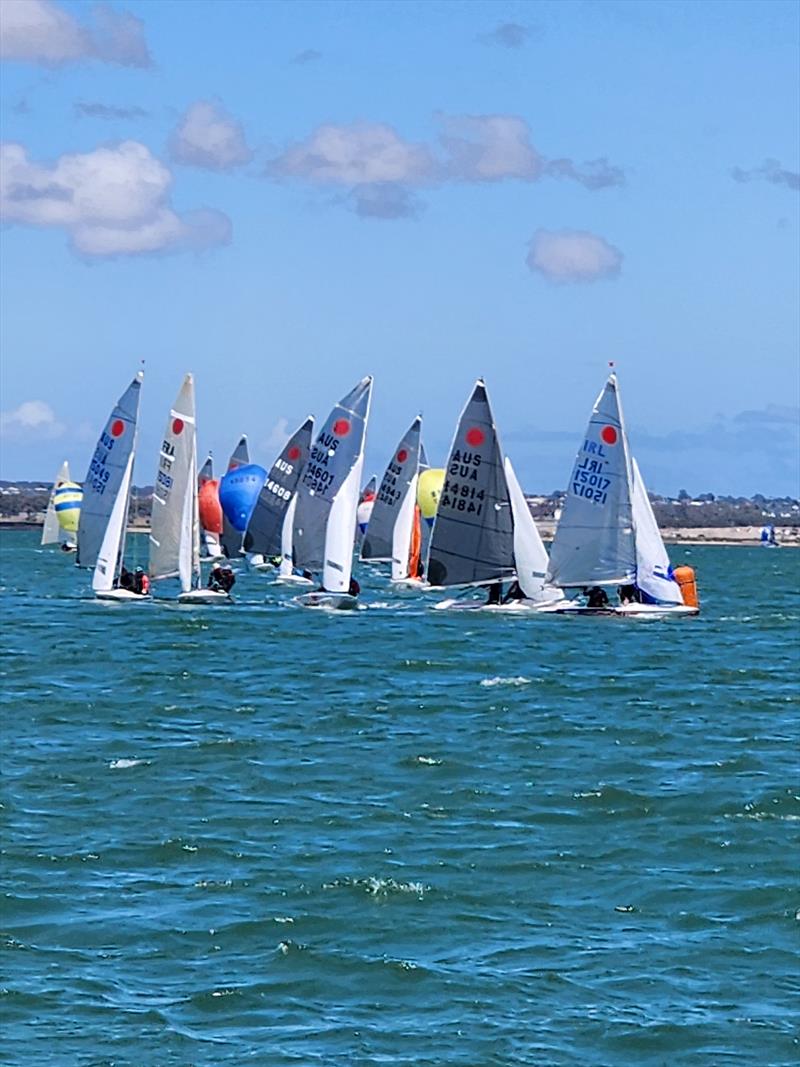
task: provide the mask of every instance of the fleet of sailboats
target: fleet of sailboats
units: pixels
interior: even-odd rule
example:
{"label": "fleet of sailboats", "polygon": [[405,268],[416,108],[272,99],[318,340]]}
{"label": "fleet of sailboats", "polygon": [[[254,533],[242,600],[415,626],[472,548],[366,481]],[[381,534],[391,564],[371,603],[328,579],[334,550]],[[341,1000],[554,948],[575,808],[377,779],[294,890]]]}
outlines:
{"label": "fleet of sailboats", "polygon": [[[177,578],[179,604],[232,603],[232,596],[212,581],[203,588],[201,559],[246,559],[255,569],[273,572],[277,584],[320,586],[293,598],[297,606],[338,610],[358,607],[359,586],[352,573],[354,550],[360,535],[360,561],[378,566],[389,563],[390,589],[431,595],[437,610],[580,615],[585,614],[661,618],[699,613],[694,570],[671,566],[639,467],[629,447],[616,373],[611,373],[595,403],[575,461],[549,555],[509,458],[504,452],[484,380],[478,379],[459,418],[445,468],[430,469],[422,440],[422,416],[414,419],[394,449],[378,486],[375,478],[361,491],[373,379],[366,376],[335,405],[314,438],[314,418],[309,415],[290,437],[268,471],[250,461],[247,438],[241,436],[221,481],[214,478],[211,455],[198,474],[195,382],[187,373],[168,417],[161,445],[153,495],[148,573],[155,587]],[[45,518],[42,544],[65,543],[77,533],[77,565],[91,569],[96,598],[118,601],[149,600],[148,580],[132,581],[124,560],[143,372],[138,373],[111,412],[95,449],[83,487],[71,481],[66,461],[57,473]]]}

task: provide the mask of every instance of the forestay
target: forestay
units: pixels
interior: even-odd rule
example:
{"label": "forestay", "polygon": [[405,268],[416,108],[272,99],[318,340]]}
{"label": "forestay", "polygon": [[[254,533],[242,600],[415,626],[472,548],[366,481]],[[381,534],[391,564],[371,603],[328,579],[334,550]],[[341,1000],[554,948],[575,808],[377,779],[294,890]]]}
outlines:
{"label": "forestay", "polygon": [[670,563],[655,517],[650,501],[635,458],[631,456],[632,478],[632,510],[636,549],[636,585],[646,595],[660,603],[683,604],[683,599],[679,585],[670,576]]}
{"label": "forestay", "polygon": [[505,471],[512,511],[514,557],[517,579],[526,599],[541,603],[550,602],[563,599],[561,591],[546,583],[546,573],[548,565],[548,556],[543,542],[510,460],[506,456],[505,463]]}
{"label": "forestay", "polygon": [[334,407],[315,440],[298,489],[293,532],[295,566],[312,571],[322,571],[324,588],[331,592],[347,592],[350,579],[357,510],[363,466],[363,451],[373,378],[366,377]]}
{"label": "forestay", "polygon": [[404,557],[407,561],[414,507],[416,503],[416,488],[420,454],[421,417],[417,416],[396,447],[384,473],[374,504],[361,552],[361,560],[387,562],[393,560],[395,528],[406,503],[410,498],[410,518],[404,514],[406,529],[398,531],[400,546],[405,543]]}
{"label": "forestay", "polygon": [[460,419],[448,460],[429,550],[428,579],[433,586],[447,586],[487,584],[513,576],[513,522],[501,449],[485,385],[479,378]]}
{"label": "forestay", "polygon": [[281,534],[287,511],[294,496],[309,454],[314,421],[310,415],[288,440],[269,472],[248,525],[244,540],[244,547],[247,552],[262,554],[266,558],[273,557],[281,553]]}
{"label": "forestay", "polygon": [[[95,449],[83,486],[83,497],[78,532],[77,565],[93,568],[97,562],[101,546],[134,446],[140,394],[143,372],[139,371],[111,413]],[[127,509],[127,492],[125,498]]]}
{"label": "forestay", "polygon": [[547,581],[560,587],[626,584],[635,580],[636,562],[630,488],[630,462],[616,375],[612,373],[595,404],[586,433],[574,465],[551,551]]}
{"label": "forestay", "polygon": [[191,374],[187,374],[174,405],[170,411],[160,450],[159,465],[154,488],[151,520],[149,574],[155,579],[180,576],[182,591],[187,592],[192,586],[193,576],[199,572],[199,526],[197,508],[196,424],[194,382]]}

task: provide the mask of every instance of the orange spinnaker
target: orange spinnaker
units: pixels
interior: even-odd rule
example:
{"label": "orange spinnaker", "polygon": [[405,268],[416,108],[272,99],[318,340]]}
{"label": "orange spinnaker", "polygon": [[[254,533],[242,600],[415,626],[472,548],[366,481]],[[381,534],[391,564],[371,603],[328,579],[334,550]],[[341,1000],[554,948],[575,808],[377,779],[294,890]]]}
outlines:
{"label": "orange spinnaker", "polygon": [[198,498],[199,517],[202,528],[210,533],[221,534],[223,527],[222,509],[219,500],[219,480],[211,479],[203,482],[199,489]]}
{"label": "orange spinnaker", "polygon": [[419,576],[419,569],[421,545],[421,512],[419,506],[415,504],[410,547],[408,573],[410,577],[415,578]]}

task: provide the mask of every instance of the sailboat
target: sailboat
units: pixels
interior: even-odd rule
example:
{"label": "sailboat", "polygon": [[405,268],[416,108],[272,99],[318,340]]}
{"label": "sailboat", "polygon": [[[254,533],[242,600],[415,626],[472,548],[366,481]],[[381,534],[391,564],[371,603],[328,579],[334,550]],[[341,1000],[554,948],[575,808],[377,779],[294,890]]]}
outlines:
{"label": "sailboat", "polygon": [[381,480],[362,545],[360,559],[366,562],[390,562],[392,582],[398,586],[421,588],[420,557],[422,536],[420,510],[416,500],[421,456],[421,416],[417,416],[396,447]]}
{"label": "sailboat", "polygon": [[[223,509],[222,520],[222,530],[220,541],[223,554],[229,559],[237,559],[241,552],[243,535],[244,531],[235,528]],[[249,456],[248,443],[246,435],[242,435],[230,457],[226,472],[228,474],[238,468],[250,464]],[[221,481],[218,488],[222,487]]]}
{"label": "sailboat", "polygon": [[196,416],[194,378],[187,373],[174,404],[170,410],[160,449],[158,470],[154,489],[151,521],[149,573],[153,582],[179,577],[181,592],[178,597],[178,603],[229,603],[233,600],[227,592],[201,588],[200,541],[196,439]]}
{"label": "sailboat", "polygon": [[198,506],[201,532],[200,547],[200,556],[214,561],[225,557],[219,540],[223,530],[223,515],[219,499],[219,480],[215,479],[213,473],[213,457],[210,451],[198,475]]}
{"label": "sailboat", "polygon": [[[590,589],[589,603],[583,606],[574,601],[558,610],[565,612],[653,617],[692,615],[699,613],[693,569],[684,567],[672,570],[638,465],[630,453],[616,374],[611,373],[595,404],[575,463],[551,550],[547,581],[562,589]],[[620,603],[614,606],[603,591],[607,586],[620,589]]]}
{"label": "sailboat", "polygon": [[265,562],[255,565],[257,569],[272,567],[268,560],[281,556],[277,579],[280,583],[310,585],[314,583],[309,579],[293,573],[293,527],[296,504],[296,491],[308,459],[315,420],[310,415],[288,440],[269,472],[260,493],[244,537],[244,549]]}
{"label": "sailboat", "polygon": [[77,533],[83,491],[80,485],[70,480],[69,464],[65,459],[60,468],[51,490],[42,531],[41,545],[46,545],[60,543],[63,552],[74,552],[78,549],[75,537]]}
{"label": "sailboat", "polygon": [[[534,609],[548,608],[557,596],[544,584],[541,540],[510,463],[505,462],[484,381],[479,378],[459,421],[445,471],[445,478],[438,504],[429,550],[428,575],[431,586],[437,589],[494,585],[503,581],[517,579],[524,595],[523,604]],[[439,610],[518,609],[498,603],[492,605],[449,599],[434,606]]]}
{"label": "sailboat", "polygon": [[362,541],[366,533],[371,517],[376,498],[377,490],[377,475],[372,475],[362,490],[360,495],[357,513],[357,540]]}
{"label": "sailboat", "polygon": [[293,531],[294,564],[300,569],[322,574],[322,590],[295,597],[295,603],[305,607],[323,607],[331,609],[356,608],[357,601],[350,591],[358,503],[364,460],[364,448],[373,379],[369,376],[361,380],[332,410],[315,440],[298,489]]}
{"label": "sailboat", "polygon": [[143,372],[139,371],[111,413],[96,447],[83,486],[83,496],[78,533],[77,566],[93,568],[92,587],[98,599],[119,601],[148,599],[146,595],[119,587],[118,580],[123,561],[134,464],[139,401]]}

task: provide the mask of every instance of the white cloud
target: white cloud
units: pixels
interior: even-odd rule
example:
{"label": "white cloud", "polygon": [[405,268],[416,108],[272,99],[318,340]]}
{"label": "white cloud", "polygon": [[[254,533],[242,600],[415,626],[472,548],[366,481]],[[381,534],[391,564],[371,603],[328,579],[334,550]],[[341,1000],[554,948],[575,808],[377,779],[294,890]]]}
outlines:
{"label": "white cloud", "polygon": [[262,450],[270,457],[279,454],[290,437],[289,423],[286,417],[280,417],[272,427],[267,437],[262,441],[261,446]]}
{"label": "white cloud", "polygon": [[16,438],[28,435],[34,435],[47,438],[55,438],[61,436],[65,430],[64,425],[58,421],[52,408],[46,402],[39,400],[30,400],[22,403],[16,408],[10,411],[0,413],[0,436],[11,438]]}
{"label": "white cloud", "polygon": [[173,176],[167,167],[151,154],[147,147],[132,140],[115,146],[98,148],[90,152],[61,155],[53,165],[42,165],[29,160],[25,147],[10,142],[0,146],[0,214],[5,222],[65,228],[76,251],[87,256],[108,256],[199,249],[227,242],[230,238],[230,221],[223,213],[208,210],[178,214],[173,210],[169,197]]}
{"label": "white cloud", "polygon": [[234,168],[250,161],[253,154],[247,143],[242,125],[219,104],[208,101],[197,101],[188,108],[170,139],[170,153],[173,160],[183,164],[222,171]]}
{"label": "white cloud", "polygon": [[84,26],[70,13],[49,0],[2,0],[2,13],[0,17],[0,58],[51,66],[95,60],[125,66],[148,67],[153,64],[144,37],[143,22],[128,12],[118,11],[103,3],[97,4],[92,8],[93,22]]}
{"label": "white cloud", "polygon": [[373,122],[358,122],[346,125],[327,124],[317,127],[306,140],[289,146],[283,154],[270,163],[268,171],[272,176],[301,178],[316,184],[357,185],[381,182],[407,183],[416,184],[430,180],[436,169],[432,155],[426,146],[406,141],[389,124]]}
{"label": "white cloud", "polygon": [[768,159],[759,167],[749,170],[745,170],[739,167],[734,167],[731,171],[731,176],[738,182],[748,182],[752,180],[764,180],[772,184],[783,185],[793,190],[800,190],[800,173],[784,168],[778,160]]}
{"label": "white cloud", "polygon": [[614,277],[620,273],[623,257],[622,253],[603,238],[590,232],[570,230],[548,231],[539,229],[531,240],[527,263],[531,271],[540,273],[549,280],[558,283],[587,282]]}
{"label": "white cloud", "polygon": [[579,165],[569,158],[547,160],[532,143],[530,128],[525,120],[515,115],[439,115],[439,137],[430,145],[408,141],[389,124],[374,122],[323,125],[316,128],[305,140],[289,145],[281,155],[271,161],[266,172],[270,177],[303,180],[319,186],[348,186],[352,194],[339,200],[353,203],[361,217],[391,219],[414,217],[421,208],[409,190],[453,183],[491,183],[509,180],[534,182],[546,177],[574,180],[591,191],[625,183],[624,171],[603,157]]}
{"label": "white cloud", "polygon": [[524,120],[516,116],[500,115],[478,116],[441,116],[439,139],[447,155],[444,170],[447,176],[453,180],[468,182],[497,181],[512,178],[534,182],[541,176],[543,160],[531,143],[529,127]]}

